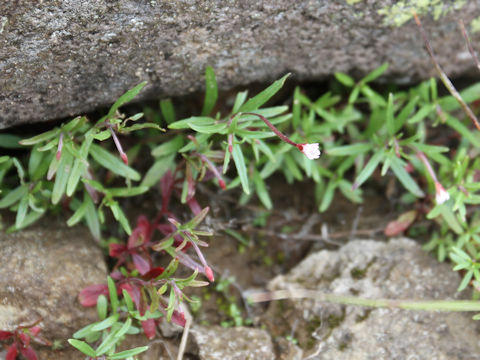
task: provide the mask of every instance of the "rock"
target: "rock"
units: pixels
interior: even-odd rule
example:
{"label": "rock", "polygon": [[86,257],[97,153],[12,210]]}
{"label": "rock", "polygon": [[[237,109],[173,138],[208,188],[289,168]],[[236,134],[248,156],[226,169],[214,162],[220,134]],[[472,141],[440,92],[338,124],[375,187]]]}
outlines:
{"label": "rock", "polygon": [[[418,5],[409,5],[398,14],[402,4],[391,0],[345,1],[274,0],[221,2],[212,0],[133,1],[129,0],[108,1],[104,0],[64,1],[44,0],[39,4],[28,0],[0,1],[0,128],[31,122],[45,121],[85,113],[102,106],[109,106],[126,90],[145,80],[150,84],[138,99],[187,94],[202,88],[205,67],[209,65],[214,68],[221,88],[225,89],[254,82],[269,82],[290,71],[297,80],[319,79],[338,71],[347,72],[359,77],[386,62],[390,63],[388,74],[399,82],[427,78],[434,73],[415,24],[411,21],[398,28],[392,28],[389,22],[405,15],[411,18],[411,8],[417,6],[420,13],[435,13],[440,8],[450,13],[436,22],[425,14],[424,23],[439,61],[450,76],[470,73],[475,69],[455,21],[460,17],[468,24],[478,13],[478,1],[431,2],[425,1]],[[472,34],[472,44],[479,44],[480,31]]]}
{"label": "rock", "polygon": [[[401,310],[397,309],[374,309],[321,303],[308,299],[302,300],[272,302],[264,318],[275,336],[289,334],[294,330],[294,336],[310,355],[309,359],[335,360],[350,359],[451,359],[474,359],[480,351],[478,340],[479,330],[470,313],[439,313]],[[352,295],[364,298],[417,299],[456,299],[469,296],[455,292],[461,278],[451,270],[450,265],[439,263],[411,239],[396,239],[386,243],[370,241],[353,241],[336,251],[322,251],[312,254],[286,275],[275,278],[269,285],[270,290],[307,288],[338,295]]]}
{"label": "rock", "polygon": [[10,331],[20,324],[30,324],[40,318],[43,318],[39,326],[43,328],[41,335],[51,341],[61,340],[64,346],[70,347],[65,341],[76,331],[87,324],[98,320],[95,308],[82,308],[77,299],[79,291],[87,285],[106,282],[107,271],[102,252],[92,239],[88,231],[80,227],[70,228],[52,221],[41,227],[36,227],[11,234],[0,233],[0,323],[0,329]]}
{"label": "rock", "polygon": [[264,330],[244,327],[224,328],[217,326],[210,327],[194,325],[190,331],[190,335],[197,349],[195,354],[201,360],[260,360],[275,359],[274,351],[271,339],[268,333]]}

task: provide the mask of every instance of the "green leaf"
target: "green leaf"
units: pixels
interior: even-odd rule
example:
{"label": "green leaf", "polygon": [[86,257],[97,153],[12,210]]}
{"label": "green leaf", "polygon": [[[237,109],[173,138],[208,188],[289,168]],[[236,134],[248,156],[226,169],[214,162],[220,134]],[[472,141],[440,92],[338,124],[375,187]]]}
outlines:
{"label": "green leaf", "polygon": [[113,214],[115,219],[120,223],[127,234],[130,235],[132,231],[127,218],[125,214],[121,208],[116,201],[114,202],[113,202],[108,205],[110,208]]}
{"label": "green leaf", "polygon": [[45,211],[44,209],[41,209],[41,211],[32,211],[27,214],[22,222],[18,228],[15,224],[7,229],[7,233],[10,233],[24,228],[27,227],[32,224],[44,215]]}
{"label": "green leaf", "polygon": [[272,97],[282,88],[285,81],[290,74],[288,74],[276,81],[271,85],[260,93],[254,97],[248,100],[245,104],[240,107],[239,112],[250,112],[255,110],[262,106],[265,103]]}
{"label": "green leaf", "polygon": [[405,188],[413,194],[418,197],[423,197],[424,195],[423,191],[419,187],[418,185],[409,174],[405,169],[401,161],[397,157],[393,157],[389,160],[391,160],[391,167],[395,175]]}
{"label": "green leaf", "polygon": [[141,179],[141,175],[137,171],[130,167],[126,165],[122,162],[119,157],[113,155],[98,145],[92,143],[89,151],[92,156],[94,160],[107,169],[120,176],[131,179],[135,181],[139,181]]}
{"label": "green leaf", "polygon": [[472,131],[469,129],[457,119],[452,116],[448,114],[446,116],[446,124],[455,130],[468,140],[472,145],[476,147],[480,147],[480,141],[479,132],[477,131]]}
{"label": "green leaf", "polygon": [[384,152],[382,151],[376,151],[375,153],[370,159],[354,181],[353,188],[358,188],[367,180],[377,167],[379,163],[380,163],[384,156]]}
{"label": "green leaf", "polygon": [[352,87],[355,85],[355,81],[349,76],[343,73],[336,72],[335,75],[334,73],[336,79],[342,84],[347,87]]}
{"label": "green leaf", "polygon": [[173,129],[184,129],[191,128],[192,125],[203,126],[207,126],[215,124],[215,120],[210,117],[198,117],[195,116],[182,120],[177,121],[170,124],[169,124],[168,128]]}
{"label": "green leaf", "polygon": [[447,224],[451,230],[452,230],[457,234],[462,234],[463,230],[455,215],[449,207],[444,204],[440,205],[440,213]]}
{"label": "green leaf", "polygon": [[367,83],[372,81],[376,79],[384,73],[388,68],[388,63],[384,63],[379,67],[375,69],[366,76],[360,81],[363,83]]}
{"label": "green leaf", "polygon": [[75,339],[84,338],[93,333],[96,333],[90,329],[97,324],[95,323],[92,324],[86,325],[86,326],[82,328],[77,331],[72,335]]}
{"label": "green leaf", "polygon": [[36,145],[31,151],[28,164],[28,173],[31,180],[37,181],[46,176],[46,173],[48,169],[49,164],[48,153],[38,151],[38,145]]}
{"label": "green leaf", "polygon": [[253,179],[257,195],[261,201],[264,206],[269,210],[271,210],[273,206],[269,195],[265,184],[259,173],[255,169]]}
{"label": "green leaf", "polygon": [[417,123],[421,121],[433,111],[435,110],[436,104],[424,104],[419,110],[419,111],[408,120],[408,123],[411,124]]}
{"label": "green leaf", "polygon": [[386,112],[386,123],[388,135],[391,137],[393,137],[395,133],[394,111],[393,101],[393,97],[394,97],[392,93],[389,93]]}
{"label": "green leaf", "polygon": [[97,356],[99,356],[104,354],[110,351],[116,344],[121,339],[119,339],[115,336],[117,332],[112,330],[103,340],[101,344],[97,347],[96,352]]}
{"label": "green leaf", "polygon": [[38,135],[30,138],[21,140],[20,143],[22,145],[32,145],[37,144],[37,143],[46,141],[53,138],[58,135],[59,135],[60,131],[60,129],[59,128],[55,128],[51,130]]}
{"label": "green leaf", "polygon": [[114,313],[116,313],[118,306],[119,303],[117,293],[116,287],[113,279],[109,276],[107,278],[107,282],[109,293],[110,301],[113,314]]}
{"label": "green leaf", "polygon": [[122,289],[123,297],[126,305],[129,312],[131,312],[135,310],[133,301],[132,300],[128,292],[124,289]]}
{"label": "green leaf", "polygon": [[58,203],[62,197],[65,191],[68,179],[70,177],[72,169],[73,157],[69,151],[63,151],[61,156],[55,178],[54,186],[53,187],[51,200],[54,205]]}
{"label": "green leaf", "polygon": [[81,158],[75,159],[71,174],[69,178],[67,183],[66,192],[67,196],[72,196],[77,187],[81,177],[84,173],[88,165],[87,159],[89,150],[91,145],[93,141],[93,136],[86,136],[81,146],[79,151]]}
{"label": "green leaf", "polygon": [[84,192],[84,203],[86,203],[86,207],[85,218],[88,227],[93,237],[98,240],[101,238],[100,225],[98,214],[96,210],[95,206],[90,196],[86,190]]}
{"label": "green leaf", "polygon": [[101,331],[105,329],[109,328],[118,321],[119,314],[113,314],[107,318],[95,324],[91,329],[93,331]]}
{"label": "green leaf", "polygon": [[143,88],[147,83],[148,82],[144,81],[133,88],[129,90],[117,99],[117,101],[113,104],[108,113],[106,116],[106,119],[110,119],[114,117],[115,114],[118,109],[119,108],[126,103],[131,101]]}
{"label": "green leaf", "polygon": [[364,153],[372,149],[372,143],[355,143],[355,144],[340,146],[332,148],[326,150],[326,153],[331,156],[345,156]]}
{"label": "green leaf", "polygon": [[77,208],[73,214],[67,221],[67,225],[69,226],[73,226],[77,224],[85,215],[87,210],[88,203],[84,201],[83,201],[81,205]]}
{"label": "green leaf", "polygon": [[250,194],[249,184],[247,175],[247,171],[245,163],[244,157],[239,144],[235,143],[234,142],[233,147],[232,156],[240,179],[243,190],[246,194]]}
{"label": "green leaf", "polygon": [[125,197],[136,196],[144,193],[149,190],[149,187],[145,186],[136,186],[138,187],[117,188],[109,188],[108,191],[111,196],[116,197]]}
{"label": "green leaf", "polygon": [[330,180],[323,195],[323,196],[322,200],[319,206],[319,212],[323,212],[328,209],[333,199],[334,193],[335,195],[335,190],[337,186],[336,182],[334,180]]}
{"label": "green leaf", "polygon": [[234,105],[232,111],[233,114],[239,113],[238,112],[240,108],[244,103],[248,94],[248,91],[238,92],[237,94]]}
{"label": "green leaf", "polygon": [[17,229],[21,228],[28,211],[28,194],[26,194],[21,198],[17,211],[15,226]]}
{"label": "green leaf", "polygon": [[158,125],[153,123],[138,123],[140,124],[135,124],[131,126],[121,128],[120,133],[128,133],[136,131],[147,128],[154,129],[161,131],[166,131]]}
{"label": "green leaf", "polygon": [[107,299],[105,295],[101,294],[100,294],[97,299],[97,313],[100,320],[104,320],[106,319],[107,311]]}
{"label": "green leaf", "polygon": [[0,134],[0,148],[16,149],[23,148],[23,146],[18,142],[22,139],[20,136],[8,134]]}
{"label": "green leaf", "polygon": [[93,348],[85,342],[80,340],[72,339],[68,339],[69,344],[71,345],[83,353],[90,357],[95,358],[97,354]]}
{"label": "green leaf", "polygon": [[169,141],[162,144],[152,149],[151,154],[155,157],[166,156],[177,152],[184,144],[183,136],[179,135]]}
{"label": "green leaf", "polygon": [[160,103],[160,108],[162,115],[164,118],[167,124],[171,124],[171,123],[175,122],[176,117],[174,107],[172,102],[169,98],[165,100],[161,100]]}
{"label": "green leaf", "polygon": [[155,185],[161,179],[168,169],[172,166],[174,158],[175,158],[175,154],[171,154],[171,155],[163,157],[158,158],[152,166],[147,172],[144,178],[141,183],[141,185],[149,188]]}
{"label": "green leaf", "polygon": [[192,123],[191,123],[189,127],[199,133],[212,134],[224,134],[226,129],[227,129],[227,125],[226,123],[222,123],[205,125],[200,125]]}
{"label": "green leaf", "polygon": [[457,290],[457,291],[461,291],[465,289],[467,287],[471,280],[473,275],[473,270],[469,270],[465,275],[462,280]]}
{"label": "green leaf", "polygon": [[146,351],[150,347],[146,346],[141,346],[143,347],[138,347],[120,352],[113,355],[109,355],[108,358],[110,360],[123,359],[127,358],[132,357]]}
{"label": "green leaf", "polygon": [[122,326],[118,331],[115,336],[116,338],[123,336],[129,329],[132,323],[132,320],[129,316]]}
{"label": "green leaf", "polygon": [[201,112],[202,116],[208,115],[214,107],[218,97],[218,93],[217,84],[214,71],[212,67],[208,66],[206,69],[205,74],[206,87],[205,92],[205,97],[203,107]]}
{"label": "green leaf", "polygon": [[7,193],[7,195],[0,200],[0,209],[2,208],[6,208],[12,205],[17,202],[28,193],[28,185],[22,185]]}

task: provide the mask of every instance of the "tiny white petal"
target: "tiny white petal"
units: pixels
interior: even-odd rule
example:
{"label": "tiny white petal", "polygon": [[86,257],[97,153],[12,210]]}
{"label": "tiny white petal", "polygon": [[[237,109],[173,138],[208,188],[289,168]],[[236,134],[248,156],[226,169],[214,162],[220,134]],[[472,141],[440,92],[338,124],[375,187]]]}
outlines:
{"label": "tiny white petal", "polygon": [[436,195],[435,197],[437,204],[442,204],[450,199],[450,195],[449,194],[443,187],[440,183],[436,182],[435,185],[436,191]]}
{"label": "tiny white petal", "polygon": [[307,157],[308,158],[312,160],[314,159],[318,159],[320,156],[319,143],[313,143],[311,144],[302,144],[302,150],[301,150]]}

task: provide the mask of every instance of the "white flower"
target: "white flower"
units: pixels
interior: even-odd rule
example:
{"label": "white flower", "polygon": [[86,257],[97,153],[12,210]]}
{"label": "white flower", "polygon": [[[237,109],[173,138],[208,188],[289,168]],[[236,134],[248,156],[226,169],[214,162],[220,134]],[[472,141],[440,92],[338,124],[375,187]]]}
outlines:
{"label": "white flower", "polygon": [[307,158],[312,159],[310,160],[316,159],[320,157],[319,143],[313,143],[311,144],[298,144],[297,147],[303,154],[307,156]]}
{"label": "white flower", "polygon": [[436,194],[435,198],[437,203],[438,204],[442,204],[451,198],[449,194],[443,187],[439,182],[435,182]]}

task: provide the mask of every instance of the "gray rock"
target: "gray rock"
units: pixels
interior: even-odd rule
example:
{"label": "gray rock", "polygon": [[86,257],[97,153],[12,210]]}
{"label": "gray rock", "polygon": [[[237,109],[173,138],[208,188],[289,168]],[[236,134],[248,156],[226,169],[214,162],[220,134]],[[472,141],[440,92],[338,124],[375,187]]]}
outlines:
{"label": "gray rock", "polygon": [[[394,0],[349,1],[341,0],[320,1],[262,0],[231,1],[197,0],[139,0],[89,0],[41,1],[0,1],[0,128],[82,114],[102,106],[108,106],[126,90],[146,79],[150,84],[142,94],[143,98],[184,94],[202,89],[204,69],[208,64],[215,68],[220,87],[225,89],[254,82],[269,82],[290,71],[296,79],[318,79],[339,71],[351,73],[359,77],[387,61],[391,64],[388,74],[401,82],[426,78],[434,73],[416,26],[411,21],[399,28],[393,28],[386,24],[390,18],[378,12],[382,10],[392,13]],[[439,5],[426,1],[423,6],[423,12],[434,12],[439,6],[450,10],[467,3],[461,10],[451,12],[436,23],[426,15],[424,22],[438,58],[448,74],[454,76],[471,72],[474,67],[455,22],[460,17],[468,24],[478,13],[478,1],[449,1]],[[473,45],[479,43],[480,31],[472,36]]]}
{"label": "gray rock", "polygon": [[77,330],[89,323],[98,320],[95,308],[82,308],[77,299],[80,290],[88,285],[106,282],[106,267],[101,250],[93,240],[87,230],[80,228],[69,228],[55,222],[38,227],[11,234],[0,233],[0,329],[10,331],[20,324],[30,324],[41,317],[42,335],[49,340],[66,340]]}
{"label": "gray rock", "polygon": [[[321,303],[306,299],[284,302],[273,302],[264,317],[273,333],[296,331],[294,335],[307,350],[308,359],[376,359],[431,359],[480,359],[480,350],[478,325],[471,319],[472,314],[423,312],[394,309],[374,309]],[[340,295],[355,295],[363,298],[418,299],[445,299],[468,298],[468,294],[460,294],[455,291],[461,278],[446,264],[440,264],[413,241],[408,239],[396,239],[386,243],[370,241],[353,241],[336,251],[320,251],[309,256],[288,274],[274,279],[269,285],[270,290],[307,288]]]}
{"label": "gray rock", "polygon": [[275,356],[271,339],[269,335],[266,331],[259,329],[242,327],[228,328],[224,328],[217,326],[209,327],[194,325],[190,331],[190,335],[197,349],[196,354],[200,360],[274,360]]}

